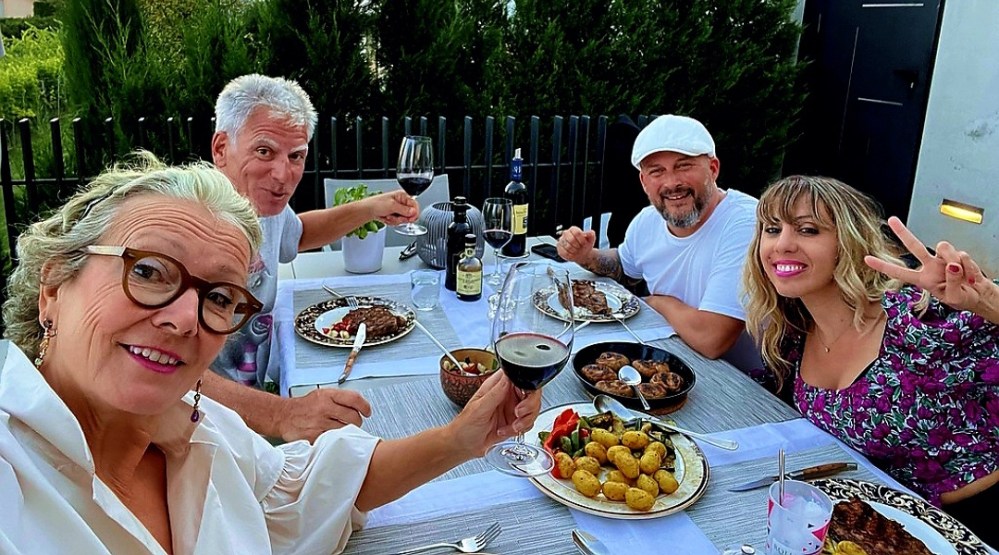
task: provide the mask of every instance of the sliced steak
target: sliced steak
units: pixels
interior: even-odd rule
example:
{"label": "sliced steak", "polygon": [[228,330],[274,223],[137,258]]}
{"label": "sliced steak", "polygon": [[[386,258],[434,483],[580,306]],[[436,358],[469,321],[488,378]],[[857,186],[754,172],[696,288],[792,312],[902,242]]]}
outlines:
{"label": "sliced steak", "polygon": [[347,330],[351,335],[355,335],[359,326],[362,322],[366,324],[366,333],[368,338],[377,338],[397,333],[405,324],[405,318],[396,315],[386,308],[379,306],[363,307],[352,310],[343,318],[349,322]]}
{"label": "sliced steak", "polygon": [[855,497],[847,501],[840,501],[834,508],[828,535],[835,541],[853,541],[865,550],[868,555],[933,555],[923,543],[906,531],[901,524],[882,515],[867,503]]}
{"label": "sliced steak", "polygon": [[595,315],[610,315],[612,312],[607,302],[606,295],[602,292],[597,290],[593,281],[585,280],[573,280],[572,284],[573,298],[574,306],[583,308]]}

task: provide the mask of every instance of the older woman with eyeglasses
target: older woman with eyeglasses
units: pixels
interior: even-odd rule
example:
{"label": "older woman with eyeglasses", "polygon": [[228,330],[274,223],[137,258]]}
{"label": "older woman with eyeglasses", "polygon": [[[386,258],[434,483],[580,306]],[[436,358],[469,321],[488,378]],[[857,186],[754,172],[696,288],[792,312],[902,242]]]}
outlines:
{"label": "older woman with eyeglasses", "polygon": [[313,446],[303,441],[274,447],[252,431],[230,410],[199,395],[200,378],[230,335],[262,307],[243,286],[261,236],[254,210],[219,172],[206,165],[167,169],[147,155],[144,165],[104,173],[50,217],[30,227],[18,240],[19,265],[10,277],[3,313],[7,340],[0,345],[0,553],[326,553],[342,551],[353,529],[364,523],[364,511],[390,501],[455,466],[481,454],[493,443],[530,427],[540,408],[540,395],[523,398],[498,372],[451,423],[402,440],[381,441],[352,426],[323,434]]}

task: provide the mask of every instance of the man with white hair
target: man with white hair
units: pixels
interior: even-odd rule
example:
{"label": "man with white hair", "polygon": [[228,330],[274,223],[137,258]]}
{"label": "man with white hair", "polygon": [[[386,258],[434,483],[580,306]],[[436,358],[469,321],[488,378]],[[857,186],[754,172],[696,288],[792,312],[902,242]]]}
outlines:
{"label": "man with white hair", "polygon": [[318,117],[306,92],[294,81],[253,74],[235,78],[223,89],[216,103],[216,129],[212,142],[213,163],[227,176],[238,192],[251,201],[259,217],[264,239],[259,255],[252,263],[247,286],[264,305],[263,311],[231,337],[203,381],[202,392],[238,412],[252,429],[263,435],[290,441],[301,439],[313,440],[325,430],[347,424],[361,425],[362,417],[370,415],[370,407],[360,394],[350,390],[318,389],[303,397],[287,399],[260,390],[267,376],[277,378],[276,355],[271,361],[272,314],[276,297],[278,264],[292,261],[299,251],[318,248],[339,238],[366,222],[376,219],[392,225],[416,220],[419,204],[402,190],[382,194],[345,205],[296,214],[288,204],[303,175],[309,145]]}
{"label": "man with white hair", "polygon": [[[624,241],[617,249],[594,249],[595,233],[572,227],[562,234],[558,242],[559,255],[593,272],[630,285],[644,279],[651,294],[645,301],[665,317],[681,338],[696,351],[709,358],[718,358],[733,348],[743,335],[745,312],[739,300],[739,288],[742,269],[755,228],[756,199],[739,191],[720,189],[716,183],[720,167],[711,135],[699,121],[684,116],[666,115],[656,119],[640,132],[633,146],[631,162],[639,170],[642,186],[651,203],[633,219],[626,232]],[[741,367],[753,366],[751,356]],[[740,345],[739,351],[745,352],[747,345]]]}

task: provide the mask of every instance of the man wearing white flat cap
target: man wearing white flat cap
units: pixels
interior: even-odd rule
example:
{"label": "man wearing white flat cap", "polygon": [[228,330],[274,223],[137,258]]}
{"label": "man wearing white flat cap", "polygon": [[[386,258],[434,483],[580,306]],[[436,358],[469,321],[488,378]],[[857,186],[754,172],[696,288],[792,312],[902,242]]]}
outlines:
{"label": "man wearing white flat cap", "polygon": [[[744,262],[755,228],[756,199],[739,191],[720,189],[716,183],[720,167],[711,135],[699,121],[685,116],[666,115],[657,118],[638,134],[633,147],[631,162],[639,170],[642,186],[651,203],[636,216],[628,227],[623,243],[617,249],[594,249],[595,233],[574,227],[563,233],[558,242],[559,255],[597,274],[611,277],[624,284],[633,284],[644,279],[651,294],[645,301],[666,318],[681,338],[691,347],[708,358],[717,358],[730,351],[738,341],[740,354],[752,350],[744,333],[745,312],[739,300],[740,278]],[[751,355],[735,364],[746,369],[755,363]]]}

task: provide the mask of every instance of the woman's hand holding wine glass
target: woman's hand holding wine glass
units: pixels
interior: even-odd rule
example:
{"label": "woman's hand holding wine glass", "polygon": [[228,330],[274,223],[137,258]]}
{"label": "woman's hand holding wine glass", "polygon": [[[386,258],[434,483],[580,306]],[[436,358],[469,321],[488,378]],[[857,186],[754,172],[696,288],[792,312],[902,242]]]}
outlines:
{"label": "woman's hand holding wine glass", "polygon": [[492,247],[496,267],[486,282],[496,287],[502,284],[502,277],[499,251],[512,239],[512,200],[498,197],[492,197],[485,200],[482,211],[484,222],[484,239]]}
{"label": "woman's hand holding wine glass", "polygon": [[[434,175],[433,164],[433,150],[431,138],[426,136],[405,136],[402,140],[400,148],[397,169],[397,180],[404,191],[414,198],[430,187]],[[394,227],[396,232],[403,235],[414,236],[426,234],[427,230],[424,226],[412,223],[406,223]]]}
{"label": "woman's hand holding wine glass", "polygon": [[[509,310],[509,318],[494,318],[492,330],[493,347],[505,374],[516,387],[526,391],[538,390],[553,379],[564,367],[570,356],[573,339],[571,282],[567,270],[540,263],[521,262],[514,265],[507,276],[500,294],[499,305],[503,311]],[[501,472],[518,476],[538,475],[550,471],[555,464],[551,455],[541,449],[524,443],[522,433],[516,440],[497,444],[486,455],[486,459]],[[549,317],[535,307],[534,298],[536,294],[545,297],[544,302],[550,302],[553,297],[566,315],[565,320]]]}

